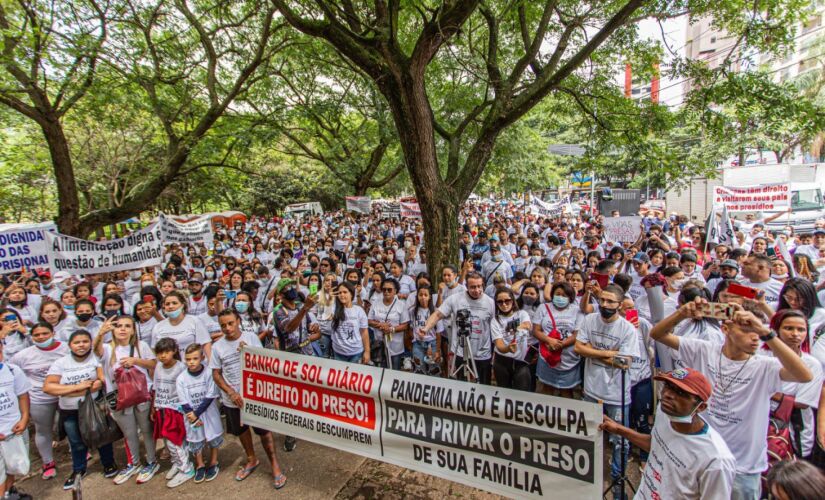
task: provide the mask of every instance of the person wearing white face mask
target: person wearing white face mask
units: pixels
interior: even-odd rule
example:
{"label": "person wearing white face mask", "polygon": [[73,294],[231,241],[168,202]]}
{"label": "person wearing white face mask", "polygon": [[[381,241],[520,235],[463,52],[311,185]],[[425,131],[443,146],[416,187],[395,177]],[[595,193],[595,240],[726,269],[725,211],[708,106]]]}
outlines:
{"label": "person wearing white face mask", "polygon": [[[721,435],[698,415],[706,410],[713,388],[705,376],[694,370],[687,368],[656,376],[655,379],[664,383],[655,423],[651,434],[642,434],[620,424],[605,416],[600,429],[606,432],[624,437],[637,447],[650,452],[650,459],[643,471],[639,489],[634,498],[640,499],[657,498],[696,498],[726,500],[730,498],[736,469],[736,460]],[[667,478],[663,482],[656,478]]]}
{"label": "person wearing white face mask", "polygon": [[173,338],[177,343],[182,356],[189,345],[193,343],[201,344],[207,359],[211,354],[211,337],[201,321],[195,317],[187,314],[188,301],[179,291],[172,291],[163,298],[163,310],[166,318],[155,325],[153,332],[152,346],[159,340],[165,338]]}

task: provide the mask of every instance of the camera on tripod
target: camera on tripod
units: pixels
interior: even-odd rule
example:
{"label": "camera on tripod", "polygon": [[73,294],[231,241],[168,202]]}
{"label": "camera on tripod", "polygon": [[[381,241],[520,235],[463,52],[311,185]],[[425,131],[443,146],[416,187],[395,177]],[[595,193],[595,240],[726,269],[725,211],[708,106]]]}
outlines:
{"label": "camera on tripod", "polygon": [[470,335],[472,324],[471,318],[471,314],[469,309],[461,309],[456,311],[456,318],[455,322],[460,336],[465,337]]}

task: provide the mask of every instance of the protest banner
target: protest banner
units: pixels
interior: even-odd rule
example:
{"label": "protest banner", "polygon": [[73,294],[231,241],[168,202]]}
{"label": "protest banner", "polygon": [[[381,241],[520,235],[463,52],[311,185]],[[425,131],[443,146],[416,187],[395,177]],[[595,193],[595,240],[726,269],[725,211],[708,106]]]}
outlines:
{"label": "protest banner", "polygon": [[242,422],[247,424],[437,476],[514,498],[537,498],[545,496],[592,498],[601,497],[603,466],[602,432],[597,428],[602,419],[602,407],[597,404],[384,369],[375,367],[246,346],[242,348],[243,395]]}
{"label": "protest banner", "polygon": [[366,214],[371,214],[371,201],[370,197],[366,196],[347,196],[346,199],[346,211],[352,211],[357,213]]}
{"label": "protest banner", "polygon": [[742,187],[718,186],[714,188],[714,196],[713,201],[714,205],[723,205],[731,212],[743,211],[748,212],[771,211],[786,210],[790,205],[791,190],[788,183],[780,183],[778,184],[765,184]]}
{"label": "protest banner", "polygon": [[420,208],[418,202],[400,202],[400,216],[403,218],[415,218],[422,219]]}
{"label": "protest banner", "polygon": [[0,224],[0,274],[17,272],[25,268],[29,270],[39,270],[49,267],[48,250],[45,238],[45,233],[56,231],[56,226],[52,221],[34,224]]}
{"label": "protest banner", "polygon": [[569,198],[560,199],[555,202],[551,203],[546,202],[534,196],[531,201],[531,208],[533,213],[544,216],[551,217],[557,217],[562,215],[569,204]]}
{"label": "protest banner", "polygon": [[79,275],[135,269],[145,267],[161,265],[163,250],[162,226],[159,221],[148,227],[123,238],[99,242],[80,239],[57,233],[45,232],[46,241],[49,254],[49,265],[53,272],[64,271],[74,275]]}
{"label": "protest banner", "polygon": [[187,222],[178,222],[171,216],[162,213],[158,216],[161,224],[163,242],[167,244],[172,243],[188,244],[193,243],[204,243],[207,247],[211,247],[213,243],[214,234],[213,234],[210,215],[203,215]]}
{"label": "protest banner", "polygon": [[396,219],[400,217],[400,203],[386,203],[381,206],[381,217],[384,218],[396,218]]}
{"label": "protest banner", "polygon": [[603,222],[603,228],[605,240],[609,242],[618,243],[628,242],[633,243],[638,239],[642,231],[641,222],[641,217],[637,216],[622,216],[620,217],[613,217],[605,218]]}

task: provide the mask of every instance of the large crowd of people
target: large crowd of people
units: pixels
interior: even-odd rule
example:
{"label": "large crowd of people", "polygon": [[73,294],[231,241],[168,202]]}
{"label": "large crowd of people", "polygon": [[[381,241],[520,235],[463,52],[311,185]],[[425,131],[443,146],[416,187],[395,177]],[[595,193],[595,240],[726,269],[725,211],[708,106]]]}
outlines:
{"label": "large crowd of people", "polygon": [[[164,467],[168,487],[214,480],[220,472],[220,448],[228,434],[239,438],[247,458],[234,477],[241,482],[259,467],[253,434],[264,449],[275,489],[287,482],[271,432],[243,425],[239,345],[249,345],[464,380],[604,404],[604,429],[610,436],[614,499],[632,494],[623,479],[631,465],[642,470],[636,498],[814,499],[825,495],[825,422],[823,376],[825,361],[825,220],[810,234],[795,234],[792,226],[776,232],[751,215],[736,222],[736,245],[709,243],[702,227],[674,214],[667,218],[643,217],[636,242],[612,242],[603,235],[604,216],[534,215],[511,203],[470,203],[460,213],[459,259],[430,276],[421,220],[339,212],[293,219],[251,217],[247,223],[216,230],[214,246],[169,244],[162,267],[83,276],[45,270],[5,275],[0,280],[0,399],[0,468],[6,477],[4,492],[8,498],[26,498],[14,485],[31,424],[43,481],[57,477],[54,443],[66,436],[71,452],[72,470],[65,472],[64,489],[71,489],[85,473],[90,452],[81,436],[78,407],[84,397],[119,398],[111,414],[124,436],[126,462],[117,464],[112,443],[98,448],[103,475],[118,484],[148,482]],[[773,250],[779,238],[792,255],[790,262]],[[299,442],[287,437],[284,451],[295,450]],[[128,383],[130,403],[119,404]]]}

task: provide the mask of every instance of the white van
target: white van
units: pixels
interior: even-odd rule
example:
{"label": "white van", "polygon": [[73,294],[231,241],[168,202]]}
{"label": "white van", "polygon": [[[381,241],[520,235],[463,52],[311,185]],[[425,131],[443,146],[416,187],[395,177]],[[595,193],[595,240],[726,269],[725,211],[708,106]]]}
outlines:
{"label": "white van", "polygon": [[288,205],[285,209],[285,217],[301,218],[305,215],[323,215],[323,210],[320,202],[307,202],[305,203],[297,203]]}

